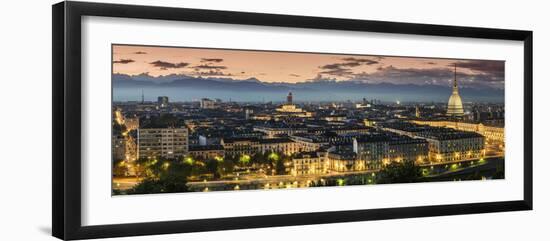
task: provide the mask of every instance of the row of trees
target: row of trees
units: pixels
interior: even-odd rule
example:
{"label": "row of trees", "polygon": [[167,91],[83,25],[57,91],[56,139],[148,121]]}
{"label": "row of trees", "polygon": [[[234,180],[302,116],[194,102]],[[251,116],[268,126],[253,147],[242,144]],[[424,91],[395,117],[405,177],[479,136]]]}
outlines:
{"label": "row of trees", "polygon": [[226,156],[226,161],[238,167],[245,168],[261,168],[265,169],[274,170],[274,174],[279,175],[284,175],[288,174],[286,169],[285,162],[289,162],[292,160],[291,156],[282,153],[276,152],[268,152],[264,153],[256,153],[253,155],[242,155]]}
{"label": "row of trees", "polygon": [[[283,155],[282,153],[258,153],[254,155],[243,155],[209,158],[205,158],[189,156],[175,159],[157,158],[153,159],[143,158],[138,159],[133,165],[138,177],[143,178],[140,182],[126,193],[131,194],[157,193],[178,192],[183,192],[187,191],[186,183],[191,178],[209,178],[218,179],[222,177],[235,172],[235,168],[264,168],[267,170],[275,170],[273,174],[280,175],[288,174],[284,162],[290,160],[290,156]],[[113,176],[123,175],[127,170],[124,162],[115,162],[113,165]]]}
{"label": "row of trees", "polygon": [[393,162],[387,165],[377,174],[376,183],[379,184],[402,183],[411,183],[418,182],[422,176],[422,169],[413,162],[411,160],[406,162]]}

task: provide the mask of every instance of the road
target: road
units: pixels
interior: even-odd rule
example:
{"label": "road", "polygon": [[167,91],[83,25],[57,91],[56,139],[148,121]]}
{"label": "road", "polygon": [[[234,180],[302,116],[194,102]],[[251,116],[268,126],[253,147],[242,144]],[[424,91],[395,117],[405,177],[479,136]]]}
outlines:
{"label": "road", "polygon": [[[187,184],[191,190],[199,191],[220,190],[245,189],[269,189],[307,187],[313,182],[318,183],[323,183],[328,180],[332,180],[354,176],[366,176],[375,175],[380,170],[369,170],[367,171],[345,172],[347,173],[336,172],[320,175],[308,175],[302,176],[282,175],[258,177],[258,175],[243,175],[235,179],[230,180],[198,181],[192,181]],[[500,156],[485,157],[481,163],[478,159],[473,159],[449,162],[420,165],[422,168],[430,170],[430,174],[424,177],[431,179],[428,181],[460,179],[476,172],[487,172],[496,170],[497,165],[503,164],[504,159]],[[123,178],[113,178],[113,188],[117,190],[125,190],[130,188],[139,182],[140,178],[130,177]]]}

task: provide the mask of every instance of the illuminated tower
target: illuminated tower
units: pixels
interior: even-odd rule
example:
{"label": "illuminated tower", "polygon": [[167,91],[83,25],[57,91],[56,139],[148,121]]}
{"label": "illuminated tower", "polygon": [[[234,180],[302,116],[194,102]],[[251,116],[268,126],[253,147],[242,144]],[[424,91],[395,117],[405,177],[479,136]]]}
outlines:
{"label": "illuminated tower", "polygon": [[287,96],[287,104],[292,104],[293,100],[293,97],[291,92],[289,92],[289,94]]}
{"label": "illuminated tower", "polygon": [[454,78],[452,93],[450,97],[448,102],[447,115],[450,116],[455,117],[459,117],[463,116],[464,112],[461,98],[459,94],[458,89],[456,73],[456,65],[455,63]]}

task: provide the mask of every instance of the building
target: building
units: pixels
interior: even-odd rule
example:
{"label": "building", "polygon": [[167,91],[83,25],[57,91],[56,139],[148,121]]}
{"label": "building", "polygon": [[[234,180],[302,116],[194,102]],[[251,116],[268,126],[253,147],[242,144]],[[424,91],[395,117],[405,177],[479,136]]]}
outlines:
{"label": "building", "polygon": [[488,142],[489,141],[504,144],[505,142],[505,127],[485,125],[482,123],[471,123],[451,121],[440,121],[418,120],[413,121],[413,123],[421,125],[427,125],[435,127],[441,127],[452,128],[456,130],[465,131],[475,132],[484,136]]}
{"label": "building", "polygon": [[203,109],[212,109],[216,108],[216,103],[215,101],[208,98],[202,98],[200,102],[200,108]]}
{"label": "building", "polygon": [[347,150],[330,150],[327,155],[328,166],[331,171],[342,172],[362,171],[367,170],[367,166],[365,165],[365,161],[357,158],[357,154],[355,152]]}
{"label": "building", "polygon": [[461,132],[457,131],[453,132],[441,131],[432,131],[434,132],[423,133],[421,134],[429,143],[430,154],[429,159],[433,162],[447,162],[481,158],[485,156],[484,141],[484,137],[474,132]]}
{"label": "building", "polygon": [[347,125],[345,126],[332,126],[326,130],[337,134],[338,135],[360,134],[368,134],[374,129],[369,127],[364,126],[352,125]]}
{"label": "building", "polygon": [[364,161],[367,169],[371,170],[376,169],[380,169],[384,165],[394,162],[411,162],[422,163],[428,161],[429,147],[428,142],[423,139],[417,139],[406,136],[402,136],[389,133],[379,133],[375,134],[362,136],[354,139],[353,144],[353,151],[357,154],[357,158]]}
{"label": "building", "polygon": [[160,108],[164,108],[168,107],[169,102],[169,98],[166,96],[159,96],[157,99],[157,103]]}
{"label": "building", "polygon": [[290,91],[287,97],[287,102],[277,108],[276,109],[277,114],[275,115],[278,117],[300,117],[304,118],[311,117],[313,113],[305,111],[294,104],[293,103],[293,97],[291,92]]}
{"label": "building", "polygon": [[223,138],[221,141],[221,145],[223,146],[226,155],[230,156],[251,155],[255,154],[258,150],[259,140],[258,138]]}
{"label": "building", "polygon": [[186,127],[182,127],[180,128],[142,128],[138,129],[138,158],[156,158],[154,157],[173,158],[182,157],[188,154],[188,131]]}
{"label": "building", "polygon": [[251,137],[253,138],[225,138],[221,140],[223,146],[227,155],[235,156],[246,155],[253,155],[257,153],[268,153],[273,152],[282,153],[286,155],[291,155],[299,151],[299,145],[295,142],[288,138],[279,138],[261,139]]}
{"label": "building", "polygon": [[290,140],[291,139],[298,144],[299,151],[303,151],[307,152],[316,151],[323,147],[327,147],[332,144],[343,143],[351,143],[354,137],[362,135],[361,134],[351,133],[347,134],[339,135],[333,132],[326,132],[321,134],[303,133],[298,133],[290,136]]}
{"label": "building", "polygon": [[425,125],[419,125],[411,123],[385,123],[381,128],[388,131],[414,138],[421,138],[426,140],[429,144],[429,154],[428,158],[430,162],[447,162],[481,158],[485,156],[485,141],[483,136],[475,132],[465,131],[461,131],[449,128],[441,127],[433,127]]}
{"label": "building", "polygon": [[429,162],[429,142],[423,139],[415,138],[403,137],[399,137],[396,139],[394,139],[388,143],[389,149],[388,147],[389,152],[386,159],[390,162],[394,161],[397,162],[414,162],[420,164]]}
{"label": "building", "polygon": [[126,141],[124,136],[120,135],[114,135],[114,133],[111,137],[112,143],[111,142],[112,150],[112,159],[116,161],[125,160],[126,154]]}
{"label": "building", "polygon": [[254,126],[252,130],[257,131],[267,134],[267,138],[274,138],[280,136],[290,136],[299,133],[306,133],[308,132],[308,128],[304,125],[294,125],[296,126],[288,125],[266,125],[262,126]]}
{"label": "building", "polygon": [[251,116],[252,113],[253,115],[253,110],[249,109],[245,109],[245,120],[249,120]]}
{"label": "building", "polygon": [[194,145],[196,146],[189,146],[189,155],[190,155],[196,158],[209,159],[216,159],[223,158],[225,155],[225,151],[222,145],[210,145],[198,146]]}
{"label": "building", "polygon": [[322,118],[325,120],[331,122],[338,122],[343,121],[347,118],[346,115],[329,115]]}
{"label": "building", "polygon": [[298,134],[291,135],[290,138],[297,144],[300,151],[309,152],[315,151],[320,149],[320,148],[329,144],[331,140],[328,138],[323,138],[323,136],[308,134],[310,133],[296,133]]}
{"label": "building", "polygon": [[455,64],[455,69],[453,87],[452,93],[449,99],[447,109],[447,115],[453,117],[461,117],[464,115],[464,111],[461,98],[459,94],[458,89],[456,73],[456,66]]}
{"label": "building", "polygon": [[292,160],[293,166],[291,172],[292,175],[315,175],[324,174],[328,172],[328,162],[326,156],[326,152],[300,152],[295,155]]}
{"label": "building", "polygon": [[262,153],[266,153],[273,152],[282,153],[286,155],[291,155],[295,153],[299,152],[300,147],[297,143],[292,140],[288,138],[273,138],[269,139],[259,139],[258,146],[258,152]]}
{"label": "building", "polygon": [[292,92],[289,92],[288,96],[287,94],[287,104],[292,104],[293,100]]}

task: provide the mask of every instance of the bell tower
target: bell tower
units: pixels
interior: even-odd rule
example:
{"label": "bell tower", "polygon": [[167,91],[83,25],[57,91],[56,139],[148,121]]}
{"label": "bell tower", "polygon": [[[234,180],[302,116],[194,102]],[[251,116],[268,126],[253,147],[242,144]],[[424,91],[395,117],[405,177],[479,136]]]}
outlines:
{"label": "bell tower", "polygon": [[292,104],[293,100],[292,92],[289,92],[288,96],[287,94],[287,104]]}

